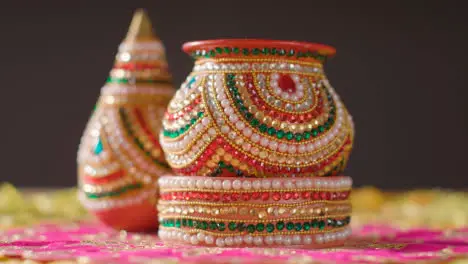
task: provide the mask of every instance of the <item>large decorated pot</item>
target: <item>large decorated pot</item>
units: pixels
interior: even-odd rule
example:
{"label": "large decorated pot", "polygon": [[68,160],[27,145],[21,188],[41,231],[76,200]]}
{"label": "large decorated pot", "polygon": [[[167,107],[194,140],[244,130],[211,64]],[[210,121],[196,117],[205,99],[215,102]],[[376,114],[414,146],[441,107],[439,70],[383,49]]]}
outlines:
{"label": "large decorated pot", "polygon": [[184,45],[184,50],[195,58],[195,66],[170,103],[163,121],[164,129],[161,133],[161,142],[169,163],[176,172],[183,175],[272,177],[303,176],[331,176],[341,174],[347,163],[353,141],[353,125],[351,117],[324,73],[323,62],[336,52],[332,47],[317,44],[286,41],[254,40],[239,40],[216,40],[191,42]]}
{"label": "large decorated pot", "polygon": [[155,206],[157,195],[157,180],[160,175],[168,172],[169,168],[158,140],[162,116],[169,101],[175,91],[171,83],[171,76],[168,70],[163,43],[153,34],[150,21],[144,11],[140,10],[136,12],[126,37],[119,47],[114,66],[106,83],[102,88],[97,104],[85,130],[78,152],[79,197],[82,204],[102,222],[114,228],[132,231],[143,231],[157,228],[157,212]]}
{"label": "large decorated pot", "polygon": [[323,62],[336,51],[328,46],[303,42],[245,39],[229,39],[189,42],[182,48],[195,59],[195,66],[169,104],[163,120],[163,129],[160,134],[160,141],[168,162],[175,174],[160,178],[160,199],[158,204],[161,239],[166,242],[223,247],[266,247],[309,247],[316,248],[342,245],[350,233],[350,223],[351,205],[349,199],[352,183],[351,178],[342,175],[351,151],[354,135],[354,129],[351,117],[324,73]]}

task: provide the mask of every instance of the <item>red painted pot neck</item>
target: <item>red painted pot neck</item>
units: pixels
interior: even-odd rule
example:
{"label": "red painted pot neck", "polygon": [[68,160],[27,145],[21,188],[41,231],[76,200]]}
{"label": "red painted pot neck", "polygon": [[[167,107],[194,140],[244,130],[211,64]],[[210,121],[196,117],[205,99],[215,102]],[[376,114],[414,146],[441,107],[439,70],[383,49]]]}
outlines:
{"label": "red painted pot neck", "polygon": [[259,39],[215,39],[213,40],[209,40],[195,41],[184,43],[182,49],[187,53],[197,58],[222,57],[255,56],[283,56],[286,58],[296,59],[313,60],[319,57],[323,57],[328,58],[335,55],[336,51],[333,47],[322,44],[306,42],[281,40]]}

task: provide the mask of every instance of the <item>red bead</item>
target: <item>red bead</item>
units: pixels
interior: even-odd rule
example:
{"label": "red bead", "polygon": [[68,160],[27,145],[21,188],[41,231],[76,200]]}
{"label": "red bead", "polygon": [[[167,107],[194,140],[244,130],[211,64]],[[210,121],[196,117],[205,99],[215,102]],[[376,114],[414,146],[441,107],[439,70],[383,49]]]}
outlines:
{"label": "red bead", "polygon": [[232,201],[236,201],[240,198],[240,194],[238,193],[232,193],[231,196]]}
{"label": "red bead", "polygon": [[296,92],[296,87],[295,83],[292,79],[288,74],[282,74],[278,80],[278,84],[279,88],[285,92],[293,93]]}
{"label": "red bead", "polygon": [[292,198],[292,194],[289,192],[287,192],[283,194],[283,199],[288,200],[291,198]]}
{"label": "red bead", "polygon": [[300,196],[301,195],[297,192],[294,192],[293,195],[293,199],[297,200]]}
{"label": "red bead", "polygon": [[318,192],[313,192],[313,194],[312,195],[314,200],[319,200],[320,198],[320,193]]}
{"label": "red bead", "polygon": [[243,200],[246,201],[250,200],[250,194],[248,193],[243,193],[242,196]]}
{"label": "red bead", "polygon": [[267,192],[263,192],[265,193],[262,193],[261,197],[263,201],[267,201],[269,198],[269,193]]}
{"label": "red bead", "polygon": [[219,201],[220,199],[220,194],[218,193],[213,193],[213,200],[215,201]]}
{"label": "red bead", "polygon": [[309,199],[311,195],[310,196],[310,192],[302,192],[302,198],[305,199]]}
{"label": "red bead", "polygon": [[209,199],[208,198],[208,193],[203,193],[202,195],[202,199],[205,200]]}
{"label": "red bead", "polygon": [[320,192],[320,197],[321,199],[326,200],[327,196],[327,193],[325,192]]}
{"label": "red bead", "polygon": [[231,195],[229,194],[224,194],[223,197],[223,202],[230,202],[231,200]]}
{"label": "red bead", "polygon": [[252,199],[256,200],[260,198],[260,193],[259,192],[255,192],[253,193],[252,194]]}
{"label": "red bead", "polygon": [[273,200],[278,201],[281,199],[281,194],[277,192],[273,193],[272,196]]}
{"label": "red bead", "polygon": [[212,199],[213,197],[211,193],[207,193],[206,196],[206,200],[208,200],[208,201]]}

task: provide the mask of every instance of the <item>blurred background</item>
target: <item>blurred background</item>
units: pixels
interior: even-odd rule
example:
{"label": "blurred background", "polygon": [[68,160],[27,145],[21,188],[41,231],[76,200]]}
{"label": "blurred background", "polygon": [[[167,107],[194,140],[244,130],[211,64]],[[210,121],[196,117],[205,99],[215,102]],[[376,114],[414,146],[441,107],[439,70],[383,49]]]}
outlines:
{"label": "blurred background", "polygon": [[0,153],[1,163],[0,181],[7,181],[22,187],[52,187],[73,186],[76,182],[76,153],[81,135],[98,96],[112,66],[118,46],[125,35],[135,8],[146,8],[153,22],[156,32],[164,42],[176,88],[191,70],[192,60],[179,49],[183,43],[191,40],[221,38],[263,38],[308,41],[328,44],[337,48],[337,56],[329,61],[325,67],[328,77],[355,119],[357,132],[355,145],[347,173],[353,177],[357,186],[370,185],[387,189],[401,189],[424,187],[464,188],[468,184],[466,171],[468,142],[468,106],[466,102],[468,94],[468,17],[461,1],[431,1],[387,1],[385,5],[380,1],[279,1],[275,4],[271,1],[124,1],[100,1],[100,6],[57,1],[3,3],[0,9],[1,91],[0,113],[2,121]]}

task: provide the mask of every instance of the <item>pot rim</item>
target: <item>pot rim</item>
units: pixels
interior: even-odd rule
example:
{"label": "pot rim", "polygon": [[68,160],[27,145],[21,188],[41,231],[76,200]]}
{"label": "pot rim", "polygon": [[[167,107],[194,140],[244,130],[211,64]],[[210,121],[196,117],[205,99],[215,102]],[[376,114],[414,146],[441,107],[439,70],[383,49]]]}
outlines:
{"label": "pot rim", "polygon": [[185,42],[182,46],[182,50],[187,53],[190,54],[198,49],[213,49],[217,47],[259,48],[260,49],[264,47],[271,48],[277,48],[289,50],[294,49],[301,51],[308,50],[308,51],[317,52],[322,55],[329,57],[336,55],[336,50],[334,47],[324,44],[310,42],[300,41],[285,40],[265,39],[251,39],[247,38],[243,39],[237,38],[233,38],[231,39],[227,38],[225,39],[220,39],[200,40]]}

